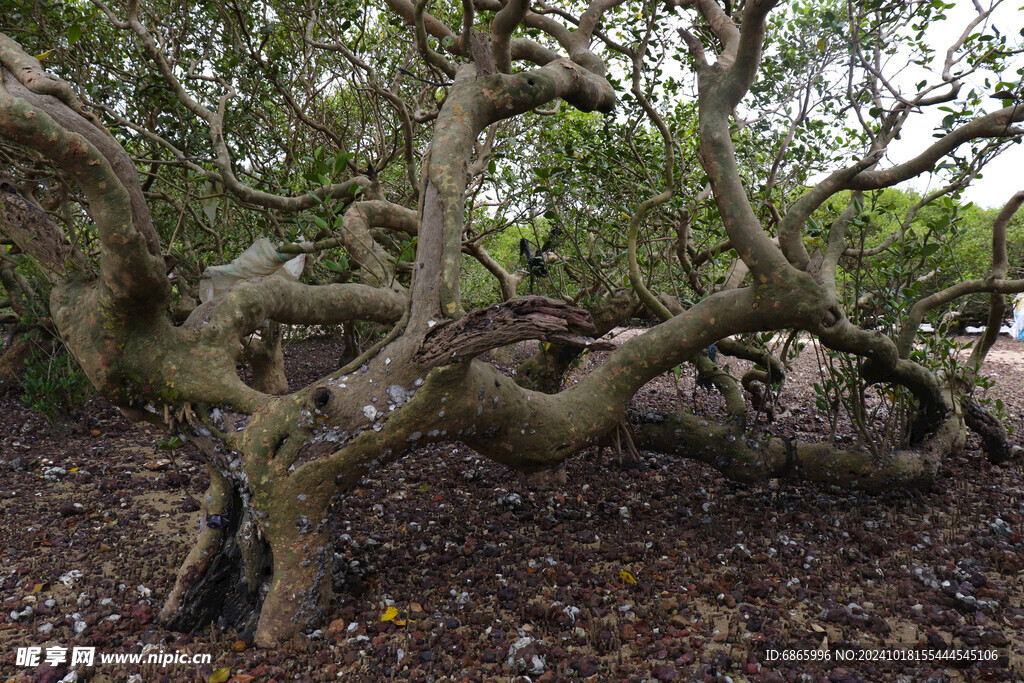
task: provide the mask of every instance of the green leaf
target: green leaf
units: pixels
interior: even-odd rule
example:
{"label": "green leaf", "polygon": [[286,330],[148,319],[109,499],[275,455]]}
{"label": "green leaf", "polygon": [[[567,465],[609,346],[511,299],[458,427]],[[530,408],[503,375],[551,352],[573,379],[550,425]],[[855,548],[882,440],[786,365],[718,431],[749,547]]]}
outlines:
{"label": "green leaf", "polygon": [[166,440],[157,443],[158,447],[162,450],[171,451],[181,445],[183,442],[181,438],[177,436],[172,436]]}
{"label": "green leaf", "polygon": [[82,33],[82,28],[80,24],[73,24],[69,29],[67,33],[67,38],[69,46],[73,45],[79,41],[81,37]]}
{"label": "green leaf", "polygon": [[403,248],[399,257],[399,262],[413,261],[415,259],[417,240],[414,236]]}
{"label": "green leaf", "polygon": [[337,262],[332,260],[326,259],[324,261],[324,265],[330,270],[336,272],[343,272],[351,269],[348,259],[346,257],[342,256]]}
{"label": "green leaf", "polygon": [[344,151],[340,151],[335,155],[333,167],[333,173],[335,177],[340,177],[346,168],[349,161],[352,155],[351,155]]}

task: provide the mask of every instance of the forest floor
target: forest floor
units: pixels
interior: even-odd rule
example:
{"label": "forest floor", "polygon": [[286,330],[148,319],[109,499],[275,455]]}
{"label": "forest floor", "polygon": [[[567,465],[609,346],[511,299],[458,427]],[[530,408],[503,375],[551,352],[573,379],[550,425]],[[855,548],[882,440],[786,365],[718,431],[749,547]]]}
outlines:
{"label": "forest floor", "polygon": [[[199,525],[196,499],[205,489],[206,475],[196,453],[178,447],[169,466],[159,432],[129,423],[101,399],[91,401],[76,429],[57,429],[27,409],[13,390],[0,400],[0,681],[263,681],[589,681],[790,680],[867,681],[1024,680],[1024,486],[1020,464],[998,468],[986,462],[973,436],[964,454],[946,463],[933,490],[875,496],[776,481],[748,487],[727,481],[707,467],[678,458],[644,453],[641,463],[592,450],[566,465],[564,482],[535,487],[457,443],[417,451],[365,481],[338,509],[336,599],[323,630],[271,652],[255,649],[232,630],[213,626],[189,636],[164,630],[154,618]],[[782,392],[779,421],[755,429],[827,439],[830,417],[816,407],[811,383],[819,381],[816,356],[809,348],[796,363]],[[1024,344],[1002,337],[987,366],[1017,437],[1024,432]],[[641,406],[682,406],[713,416],[718,398],[693,389],[689,370],[679,378],[666,374],[636,398]],[[342,348],[332,339],[308,339],[291,345],[285,354],[294,388],[332,368]],[[44,658],[59,648],[95,647],[94,666],[19,666],[16,649],[35,646]],[[178,655],[170,665],[100,663],[101,655]],[[209,664],[180,663],[193,654],[210,655]]]}

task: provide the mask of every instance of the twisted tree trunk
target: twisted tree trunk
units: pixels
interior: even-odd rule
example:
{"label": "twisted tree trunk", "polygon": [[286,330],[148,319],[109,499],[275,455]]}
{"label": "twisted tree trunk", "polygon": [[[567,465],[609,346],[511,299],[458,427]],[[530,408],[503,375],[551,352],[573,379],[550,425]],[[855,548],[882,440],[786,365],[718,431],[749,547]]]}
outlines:
{"label": "twisted tree trunk", "polygon": [[[496,461],[527,474],[555,467],[622,424],[633,396],[645,383],[683,362],[695,361],[726,397],[731,423],[717,427],[687,415],[630,416],[644,446],[697,458],[745,482],[778,475],[876,490],[930,484],[943,455],[962,445],[959,422],[934,374],[905,357],[893,341],[850,324],[836,296],[836,263],[845,250],[843,221],[835,222],[823,253],[808,255],[801,230],[811,213],[836,192],[887,187],[920,172],[968,139],[1006,135],[1012,122],[1024,119],[1024,108],[1005,109],[958,127],[924,154],[888,171],[874,171],[885,144],[808,190],[779,221],[776,239],[761,226],[737,165],[731,115],[755,80],[772,1],[745,3],[739,26],[711,0],[692,1],[722,49],[710,60],[699,38],[682,29],[697,74],[699,97],[699,156],[730,245],[738,255],[735,281],[687,309],[670,311],[639,282],[635,238],[644,216],[675,191],[670,161],[664,191],[640,205],[630,221],[629,257],[636,293],[664,319],[660,324],[626,342],[577,384],[554,394],[529,389],[473,359],[487,350],[528,339],[553,345],[523,371],[525,385],[555,390],[569,359],[588,347],[633,304],[616,300],[593,321],[587,312],[541,297],[512,298],[489,308],[465,312],[458,286],[466,219],[467,174],[481,133],[494,124],[561,99],[583,111],[611,112],[616,97],[600,59],[588,48],[603,14],[619,2],[594,0],[571,31],[517,1],[498,7],[487,36],[473,31],[475,4],[466,2],[461,36],[425,13],[425,2],[386,1],[413,29],[416,48],[428,64],[452,79],[436,114],[416,212],[379,200],[377,170],[289,198],[246,187],[235,175],[223,114],[233,92],[226,82],[218,108],[207,107],[188,93],[131,2],[119,27],[132,31],[170,93],[209,130],[212,155],[206,166],[180,159],[243,202],[282,212],[302,212],[330,198],[345,210],[339,238],[360,265],[364,282],[315,286],[255,277],[191,311],[181,326],[170,317],[171,288],[157,234],[131,159],[65,83],[51,77],[11,39],[0,34],[0,137],[45,157],[82,188],[100,250],[96,272],[39,211],[0,188],[0,231],[61,278],[48,303],[57,331],[98,391],[129,414],[195,442],[210,464],[200,532],[161,614],[176,628],[193,629],[222,616],[268,648],[321,624],[329,609],[333,554],[330,508],[370,472],[427,443],[458,439]],[[810,331],[830,347],[865,358],[864,381],[901,384],[912,391],[920,407],[912,446],[878,461],[860,453],[777,440],[749,444],[740,387],[703,355],[708,346],[739,333],[785,329]],[[282,369],[277,325],[349,325],[358,320],[393,325],[386,337],[344,367],[290,394]],[[371,232],[381,225],[418,234],[411,287],[395,287],[395,264]],[[532,40],[512,36],[521,23],[546,31],[568,57]],[[429,34],[470,63],[457,66],[430,46]],[[241,381],[235,368],[247,352],[255,374],[250,386]],[[772,372],[748,376],[748,382],[776,382],[783,374],[767,359]],[[1005,293],[1017,285],[992,280],[976,286]],[[662,124],[667,159],[672,159],[672,137]],[[748,354],[750,350],[726,342],[728,353]],[[513,59],[536,65],[513,73]],[[514,288],[513,278],[502,276],[506,295]],[[359,188],[373,195],[354,204]]]}

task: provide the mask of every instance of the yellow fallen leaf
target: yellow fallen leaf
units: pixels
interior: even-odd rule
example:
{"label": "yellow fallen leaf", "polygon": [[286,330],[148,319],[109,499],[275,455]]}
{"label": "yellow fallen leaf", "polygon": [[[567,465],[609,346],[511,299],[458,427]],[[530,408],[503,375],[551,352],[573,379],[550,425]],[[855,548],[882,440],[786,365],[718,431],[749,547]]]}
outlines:
{"label": "yellow fallen leaf", "polygon": [[230,668],[221,668],[216,670],[209,676],[208,683],[224,683],[230,678]]}
{"label": "yellow fallen leaf", "polygon": [[390,621],[400,626],[404,626],[406,621],[397,619],[398,611],[394,606],[389,606],[379,620],[382,622]]}
{"label": "yellow fallen leaf", "polygon": [[52,50],[48,50],[45,52],[35,56],[35,59],[39,60],[43,60],[50,56],[52,54]]}
{"label": "yellow fallen leaf", "polygon": [[620,570],[619,573],[620,578],[625,582],[629,584],[635,584],[638,582],[633,575],[629,572],[624,570]]}

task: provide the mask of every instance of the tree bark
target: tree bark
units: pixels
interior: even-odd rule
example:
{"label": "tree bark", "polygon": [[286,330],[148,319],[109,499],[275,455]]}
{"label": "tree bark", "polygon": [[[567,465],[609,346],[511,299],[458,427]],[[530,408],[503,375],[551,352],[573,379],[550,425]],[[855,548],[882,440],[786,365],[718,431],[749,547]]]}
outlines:
{"label": "tree bark", "polygon": [[964,396],[961,400],[965,421],[968,427],[981,438],[983,450],[992,464],[1002,464],[1015,459],[1014,450],[1005,427],[1002,422],[969,396]]}
{"label": "tree bark", "polygon": [[[553,343],[540,346],[537,353],[523,361],[518,367],[516,373],[516,381],[523,387],[550,394],[556,393],[560,389],[566,372],[585,349],[577,345]],[[604,300],[588,310],[594,322],[594,337],[602,337],[610,331],[621,324],[636,312],[638,301],[632,293],[624,292]]]}
{"label": "tree bark", "polygon": [[666,414],[630,412],[630,421],[636,433],[637,445],[641,448],[677,455],[708,464],[735,481],[755,483],[774,478],[813,482],[876,493],[897,489],[930,487],[935,481],[939,466],[943,459],[959,452],[965,445],[959,416],[951,415],[933,435],[912,447],[876,458],[868,452],[835,449],[825,444],[798,443],[782,437],[769,438],[759,444],[738,436],[729,426],[721,426],[689,414]]}

